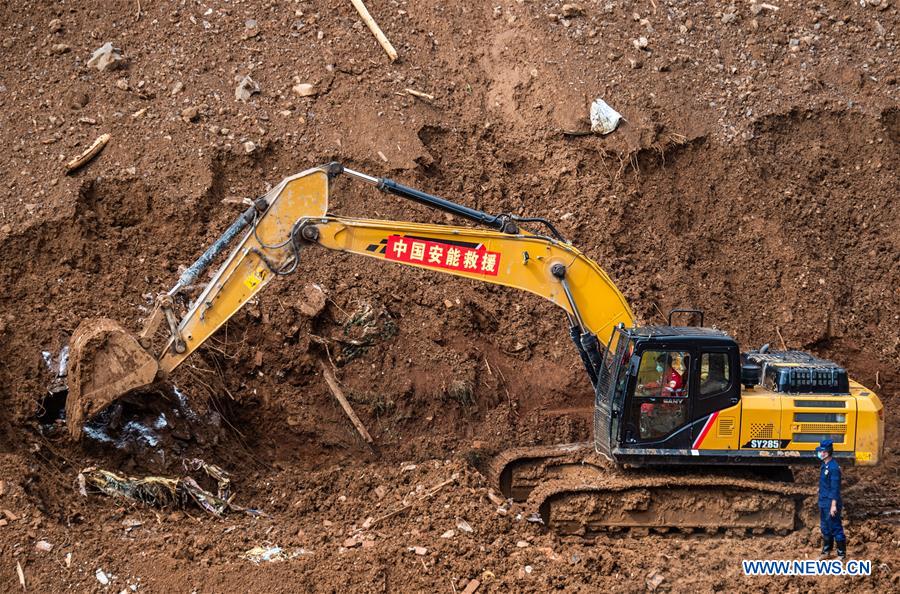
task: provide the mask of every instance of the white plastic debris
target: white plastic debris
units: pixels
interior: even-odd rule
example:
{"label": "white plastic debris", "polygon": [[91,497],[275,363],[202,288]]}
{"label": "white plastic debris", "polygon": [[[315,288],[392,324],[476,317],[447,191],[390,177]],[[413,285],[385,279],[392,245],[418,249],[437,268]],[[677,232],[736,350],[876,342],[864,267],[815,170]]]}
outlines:
{"label": "white plastic debris", "polygon": [[52,544],[45,540],[40,540],[35,543],[35,549],[42,552],[50,552],[54,546]]}
{"label": "white plastic debris", "polygon": [[592,104],[590,109],[591,131],[603,135],[605,135],[615,131],[623,117],[607,104],[603,99],[597,97]]}
{"label": "white plastic debris", "polygon": [[[532,512],[526,520],[531,523],[535,523],[544,524],[543,520],[538,512]],[[521,520],[522,518],[521,514],[516,514],[516,520]]]}
{"label": "white plastic debris", "polygon": [[471,525],[465,520],[461,518],[457,518],[456,527],[460,530],[467,533],[472,533],[473,529]]}
{"label": "white plastic debris", "polygon": [[95,573],[95,577],[101,584],[105,586],[109,584],[110,580],[106,573],[101,569],[98,568]]}
{"label": "white plastic debris", "polygon": [[277,546],[271,546],[269,547],[255,547],[245,552],[241,557],[256,563],[264,562],[279,561],[284,559],[284,552],[282,548]]}
{"label": "white plastic debris", "polygon": [[257,564],[264,562],[273,562],[290,560],[302,556],[312,554],[312,551],[301,548],[287,551],[278,546],[256,546],[238,556]]}

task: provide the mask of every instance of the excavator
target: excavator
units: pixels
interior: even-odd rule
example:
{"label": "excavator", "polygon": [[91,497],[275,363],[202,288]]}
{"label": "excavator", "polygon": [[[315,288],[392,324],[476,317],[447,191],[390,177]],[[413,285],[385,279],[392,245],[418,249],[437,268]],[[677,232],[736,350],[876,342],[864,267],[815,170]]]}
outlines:
{"label": "excavator", "polygon": [[[534,518],[561,533],[585,536],[625,530],[741,531],[786,533],[804,524],[803,502],[813,491],[792,481],[790,466],[816,463],[814,448],[823,437],[833,439],[836,458],[845,464],[876,465],[884,453],[884,411],[877,394],[852,379],[840,365],[803,352],[761,348],[744,353],[726,333],[703,325],[703,311],[672,310],[665,325],[639,326],[625,298],[602,268],[568,242],[551,222],[543,218],[487,213],[395,182],[331,163],[288,177],[250,205],[156,302],[137,337],[110,319],[82,320],[71,339],[66,416],[69,433],[77,440],[85,422],[118,399],[163,380],[274,279],[297,271],[301,250],[324,248],[528,291],[563,309],[569,334],[594,391],[592,442],[515,448],[486,459],[480,469],[507,498],[523,502]],[[383,192],[472,221],[477,227],[354,218],[328,213],[330,183],[341,175],[372,185]],[[699,325],[673,325],[674,315],[699,317]],[[207,283],[203,273],[221,259]]]}

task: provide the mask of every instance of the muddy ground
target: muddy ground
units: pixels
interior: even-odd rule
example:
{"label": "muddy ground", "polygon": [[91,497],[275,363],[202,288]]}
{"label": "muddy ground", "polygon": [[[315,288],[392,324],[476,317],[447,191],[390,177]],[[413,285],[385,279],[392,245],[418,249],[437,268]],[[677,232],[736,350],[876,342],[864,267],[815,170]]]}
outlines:
{"label": "muddy ground", "polygon": [[[0,581],[7,592],[19,588],[18,565],[30,591],[461,591],[475,578],[480,591],[806,591],[886,591],[900,587],[898,452],[900,369],[900,219],[897,3],[892,0],[858,2],[686,3],[674,2],[367,1],[400,57],[391,64],[348,1],[8,2],[0,6],[0,247],[0,424]],[[486,210],[548,217],[616,281],[643,322],[654,323],[672,306],[701,307],[709,323],[733,334],[746,348],[779,341],[841,362],[884,400],[887,426],[885,461],[877,468],[846,469],[846,499],[851,556],[873,560],[869,578],[752,578],[741,576],[741,558],[806,558],[814,554],[819,532],[807,528],[786,536],[625,535],[586,544],[551,535],[488,502],[486,481],[470,466],[471,452],[589,439],[592,392],[567,337],[563,314],[528,294],[308,249],[295,276],[272,285],[172,377],[183,396],[161,392],[150,406],[127,405],[80,443],[69,442],[57,421],[60,399],[45,398],[55,361],[80,319],[103,314],[137,331],[156,293],[166,289],[241,210],[240,199],[259,195],[287,175],[334,159]],[[266,513],[213,519],[195,508],[161,510],[78,493],[76,474],[89,465],[132,474],[182,475],[190,458],[201,458],[232,473],[236,503]],[[333,213],[447,223],[445,217],[341,179],[333,189]],[[381,449],[380,459],[367,450],[331,396],[317,368],[325,344],[336,361],[338,379]],[[586,130],[589,104],[600,96],[628,120],[608,137],[566,134]],[[99,157],[70,176],[63,166],[104,132],[113,137]],[[108,41],[121,50],[120,68],[102,71],[86,64],[93,51]],[[314,282],[326,291],[326,308],[312,319],[303,313],[304,287]],[[239,556],[253,546],[281,546],[291,559],[255,564]],[[366,522],[396,509],[406,500],[411,507],[366,529],[363,541],[351,537]],[[234,88],[248,74],[260,91],[239,101]]]}

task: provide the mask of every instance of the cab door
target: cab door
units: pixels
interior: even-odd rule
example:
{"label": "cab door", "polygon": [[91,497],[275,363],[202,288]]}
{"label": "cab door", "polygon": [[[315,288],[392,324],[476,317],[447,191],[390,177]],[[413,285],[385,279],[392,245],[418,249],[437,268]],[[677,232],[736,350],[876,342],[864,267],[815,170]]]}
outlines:
{"label": "cab door", "polygon": [[725,418],[718,418],[718,412],[731,408],[740,403],[739,356],[737,349],[733,347],[701,345],[698,349],[697,370],[697,388],[693,402],[693,422],[691,426],[691,449],[700,449],[706,442],[708,447],[714,439],[708,439],[712,432],[720,438],[730,438],[736,434],[736,427],[739,420],[739,413],[733,412]]}
{"label": "cab door", "polygon": [[628,396],[622,431],[622,446],[627,447],[650,447],[664,449],[688,449],[691,443],[692,395],[695,389],[695,354],[692,348],[682,346],[649,345],[633,356],[629,371]]}

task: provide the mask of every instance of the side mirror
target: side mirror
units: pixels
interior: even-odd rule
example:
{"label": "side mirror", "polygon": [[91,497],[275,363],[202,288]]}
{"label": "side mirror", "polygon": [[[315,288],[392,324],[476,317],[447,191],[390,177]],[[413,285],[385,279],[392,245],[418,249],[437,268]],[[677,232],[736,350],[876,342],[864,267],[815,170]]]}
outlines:
{"label": "side mirror", "polygon": [[640,361],[641,357],[638,355],[631,355],[628,371],[628,376],[637,376],[640,365]]}

